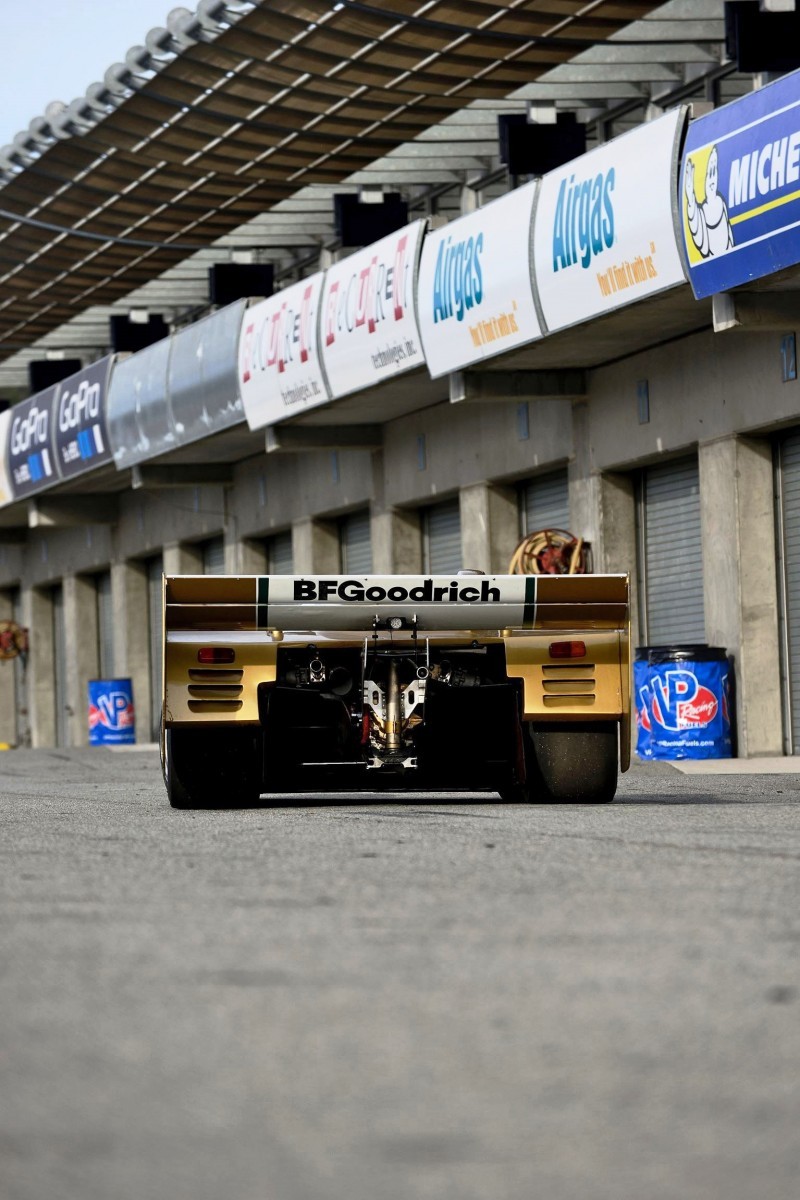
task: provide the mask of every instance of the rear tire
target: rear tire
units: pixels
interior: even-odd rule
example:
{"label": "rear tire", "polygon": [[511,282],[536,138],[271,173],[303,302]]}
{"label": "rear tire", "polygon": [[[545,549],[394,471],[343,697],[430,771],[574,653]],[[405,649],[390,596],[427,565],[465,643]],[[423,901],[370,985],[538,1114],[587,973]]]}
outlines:
{"label": "rear tire", "polygon": [[165,733],[164,779],[170,804],[173,808],[184,809],[213,807],[230,808],[253,806],[258,803],[262,788],[262,738],[260,730],[240,729],[227,730],[211,729],[184,729],[168,728]]}
{"label": "rear tire", "polygon": [[619,758],[618,747],[618,725],[614,722],[585,722],[566,725],[538,725],[527,723],[523,729],[527,775],[525,788],[529,802],[592,803],[605,803],[613,800],[617,787]]}

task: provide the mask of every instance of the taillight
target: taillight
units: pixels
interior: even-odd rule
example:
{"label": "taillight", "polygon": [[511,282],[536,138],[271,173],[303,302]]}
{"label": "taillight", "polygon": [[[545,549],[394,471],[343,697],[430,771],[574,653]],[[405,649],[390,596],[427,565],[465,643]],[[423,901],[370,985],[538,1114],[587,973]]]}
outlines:
{"label": "taillight", "polygon": [[233,648],[212,646],[210,647],[203,647],[198,650],[197,658],[200,663],[208,664],[231,663],[235,660],[235,652]]}
{"label": "taillight", "polygon": [[564,641],[554,642],[549,645],[549,654],[551,658],[562,659],[571,659],[584,657],[586,654],[586,646],[584,641],[580,640],[573,640],[571,641]]}

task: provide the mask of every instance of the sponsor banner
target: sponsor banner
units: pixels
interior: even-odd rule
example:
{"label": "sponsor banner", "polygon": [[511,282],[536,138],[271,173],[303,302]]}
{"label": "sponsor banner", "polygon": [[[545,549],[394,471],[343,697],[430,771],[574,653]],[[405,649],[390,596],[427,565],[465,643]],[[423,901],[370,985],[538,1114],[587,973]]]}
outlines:
{"label": "sponsor banner", "polygon": [[424,364],[414,302],[420,250],[426,222],[420,220],[351,255],[325,272],[321,306],[320,353],[331,396],[338,397],[375,385]]}
{"label": "sponsor banner", "polygon": [[16,405],[9,412],[10,419],[6,452],[7,472],[11,483],[14,499],[20,499],[43,489],[59,480],[53,448],[52,428],[53,404],[59,385],[54,385]]}
{"label": "sponsor banner", "polygon": [[223,308],[172,335],[168,366],[167,393],[171,421],[180,444],[187,444],[244,421],[244,410],[237,386],[237,348],[242,318],[246,308],[246,300],[240,300]]}
{"label": "sponsor banner", "polygon": [[681,167],[679,198],[683,239],[690,281],[696,297],[701,298],[770,274],[800,262],[800,72],[795,72],[689,124]]}
{"label": "sponsor banner", "polygon": [[7,467],[7,444],[9,435],[11,414],[10,409],[0,413],[0,508],[12,502],[13,494]]}
{"label": "sponsor banner", "polygon": [[111,357],[107,357],[68,378],[57,385],[53,413],[53,449],[59,477],[69,478],[111,461],[112,457],[106,425],[105,410]]}
{"label": "sponsor banner", "polygon": [[370,628],[376,616],[382,622],[397,616],[409,627],[415,622],[422,629],[533,627],[536,605],[536,576],[431,576],[303,577],[274,575],[257,577],[257,623],[260,628],[299,628],[358,630]]}
{"label": "sponsor banner", "polygon": [[533,256],[536,288],[548,331],[553,331],[586,321],[685,282],[685,275],[678,248],[673,199],[680,139],[687,111],[680,107],[548,173],[542,180],[534,223]]}
{"label": "sponsor banner", "polygon": [[258,429],[278,422],[299,412],[328,402],[330,398],[319,361],[317,325],[324,274],[320,272],[246,309],[238,341],[238,360],[237,383],[247,422],[251,429]]}
{"label": "sponsor banner", "polygon": [[426,363],[432,379],[538,339],[542,333],[535,306],[530,272],[530,237],[533,206],[537,184],[531,183],[515,190],[478,211],[450,222],[446,227],[427,233],[422,250],[417,297],[419,323]]}
{"label": "sponsor banner", "polygon": [[167,374],[171,339],[165,338],[126,359],[116,361],[109,386],[108,403],[108,426],[115,465],[121,470],[174,449],[179,443],[167,401]]}

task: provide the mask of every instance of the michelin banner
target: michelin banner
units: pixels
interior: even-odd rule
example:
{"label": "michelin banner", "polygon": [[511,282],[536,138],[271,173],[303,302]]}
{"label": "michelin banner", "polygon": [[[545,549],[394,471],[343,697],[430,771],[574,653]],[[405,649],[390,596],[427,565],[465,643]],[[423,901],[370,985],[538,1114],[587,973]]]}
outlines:
{"label": "michelin banner", "polygon": [[475,212],[455,220],[426,236],[421,261],[418,291],[419,318],[426,363],[433,379],[541,338],[541,330],[534,303],[530,267],[530,244],[531,222],[536,186],[533,182],[515,190]]}
{"label": "michelin banner", "polygon": [[349,256],[326,271],[323,289],[320,347],[323,366],[332,397],[338,397],[373,386],[424,364],[414,302],[420,251],[426,221],[420,220]]}
{"label": "michelin banner", "polygon": [[685,275],[679,252],[673,199],[680,139],[688,110],[679,107],[544,176],[534,218],[534,266],[535,282],[547,329],[551,332],[587,321],[685,282]]}
{"label": "michelin banner", "polygon": [[800,72],[795,72],[693,122],[689,127],[683,156],[679,196],[682,213],[683,239],[691,285],[699,299],[770,274],[800,262]]}
{"label": "michelin banner", "polygon": [[319,361],[317,330],[319,308],[324,274],[319,272],[254,305],[245,312],[238,344],[238,386],[248,424],[254,430],[271,425],[305,410],[328,402],[330,398]]}

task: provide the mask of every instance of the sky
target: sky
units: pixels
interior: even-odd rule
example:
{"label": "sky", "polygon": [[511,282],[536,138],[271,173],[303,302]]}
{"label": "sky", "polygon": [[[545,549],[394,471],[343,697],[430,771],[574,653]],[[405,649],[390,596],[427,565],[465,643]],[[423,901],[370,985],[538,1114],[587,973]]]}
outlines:
{"label": "sky", "polygon": [[101,80],[108,67],[124,59],[131,46],[144,43],[146,34],[155,26],[165,26],[167,13],[177,6],[196,10],[196,0],[187,0],[182,6],[174,0],[0,0],[0,28],[2,39],[2,65],[0,69],[0,148],[13,140],[15,134],[26,129],[32,119],[43,114],[47,104],[56,99],[67,103],[84,94],[89,84]]}

